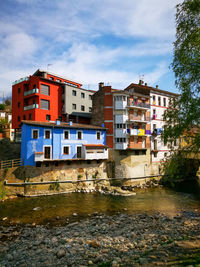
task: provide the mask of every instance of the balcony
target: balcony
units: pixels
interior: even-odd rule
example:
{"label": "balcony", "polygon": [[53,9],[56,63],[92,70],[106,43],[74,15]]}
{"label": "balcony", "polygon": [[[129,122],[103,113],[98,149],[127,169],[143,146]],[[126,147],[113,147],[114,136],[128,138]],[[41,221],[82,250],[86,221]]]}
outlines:
{"label": "balcony", "polygon": [[132,121],[138,122],[147,123],[150,121],[150,117],[140,116],[135,116],[131,114],[129,120]]}
{"label": "balcony", "polygon": [[129,107],[131,108],[135,108],[139,109],[146,110],[150,109],[150,104],[144,103],[143,103],[134,102],[130,103]]}
{"label": "balcony", "polygon": [[24,92],[24,96],[27,96],[32,94],[39,93],[39,89],[38,88],[34,88],[34,89],[27,91]]}
{"label": "balcony", "polygon": [[82,158],[86,160],[101,160],[108,159],[108,150],[104,145],[100,144],[96,144],[92,145],[83,145],[82,154]]}
{"label": "balcony", "polygon": [[149,133],[149,131],[144,129],[130,129],[130,135],[135,136],[147,136]]}
{"label": "balcony", "polygon": [[120,123],[126,123],[126,122],[128,119],[128,115],[115,115],[115,123],[119,124]]}
{"label": "balcony", "polygon": [[31,78],[27,77],[23,77],[25,78],[20,78],[22,79],[17,80],[11,84],[14,85],[20,83],[24,81],[27,81]]}
{"label": "balcony", "polygon": [[120,150],[126,150],[128,147],[128,143],[115,143],[115,149]]}
{"label": "balcony", "polygon": [[125,101],[115,101],[115,109],[118,110],[122,110],[126,108],[127,106],[127,102]]}
{"label": "balcony", "polygon": [[24,107],[24,111],[34,109],[38,109],[39,108],[39,104],[31,104],[33,105],[29,105]]}
{"label": "balcony", "polygon": [[125,129],[115,129],[115,137],[124,138],[126,138],[127,130]]}

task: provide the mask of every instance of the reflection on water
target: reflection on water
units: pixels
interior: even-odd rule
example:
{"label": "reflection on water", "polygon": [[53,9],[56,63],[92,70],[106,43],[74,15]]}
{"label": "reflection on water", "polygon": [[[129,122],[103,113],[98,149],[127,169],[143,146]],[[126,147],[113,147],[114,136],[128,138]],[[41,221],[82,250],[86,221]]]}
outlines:
{"label": "reflection on water", "polygon": [[173,190],[156,188],[157,189],[150,189],[143,191],[138,191],[136,195],[127,197],[104,195],[93,193],[88,194],[76,193],[33,198],[21,198],[0,203],[0,221],[7,216],[9,221],[14,222],[20,221],[22,223],[31,223],[35,222],[40,223],[44,223],[48,220],[55,220],[56,217],[62,218],[71,217],[74,212],[78,214],[79,218],[95,212],[101,212],[109,214],[120,211],[125,212],[124,209],[130,214],[147,212],[145,213],[160,212],[172,216],[176,215],[182,211],[193,211],[200,212],[200,200],[193,195],[185,193],[171,191]]}

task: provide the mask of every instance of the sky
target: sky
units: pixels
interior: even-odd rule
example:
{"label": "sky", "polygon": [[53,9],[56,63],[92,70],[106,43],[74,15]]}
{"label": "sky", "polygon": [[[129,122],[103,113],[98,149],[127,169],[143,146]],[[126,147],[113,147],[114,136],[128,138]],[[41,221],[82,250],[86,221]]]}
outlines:
{"label": "sky", "polygon": [[137,83],[141,78],[150,86],[159,85],[160,89],[178,92],[174,84],[174,75],[170,67],[173,57],[173,43],[175,39],[175,6],[182,0],[169,0],[165,1],[157,0],[5,0],[0,2],[0,97],[11,96],[12,82],[21,78],[33,74],[38,68],[48,70],[46,65],[51,64],[48,69],[51,72],[83,84],[83,88],[97,90],[99,81],[116,89],[124,89],[131,83]]}

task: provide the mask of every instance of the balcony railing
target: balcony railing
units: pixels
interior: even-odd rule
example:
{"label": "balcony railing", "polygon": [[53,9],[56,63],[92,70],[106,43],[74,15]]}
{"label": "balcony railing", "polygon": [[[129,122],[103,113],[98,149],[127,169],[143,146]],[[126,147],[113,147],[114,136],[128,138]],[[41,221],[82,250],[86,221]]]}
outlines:
{"label": "balcony railing", "polygon": [[150,117],[144,117],[146,116],[142,117],[144,116],[138,116],[130,115],[130,121],[140,121],[145,122],[146,121],[150,121]]}
{"label": "balcony railing", "polygon": [[144,103],[132,102],[131,104],[130,102],[130,107],[135,107],[143,109],[150,109],[150,104]]}
{"label": "balcony railing", "polygon": [[38,109],[39,108],[39,104],[32,104],[34,105],[25,106],[24,109],[25,110]]}
{"label": "balcony railing", "polygon": [[29,79],[29,77],[26,77],[22,78],[18,80],[17,80],[11,84],[14,85],[20,83],[24,81],[28,81]]}
{"label": "balcony railing", "polygon": [[24,96],[31,95],[32,94],[39,93],[39,89],[38,88],[34,88],[34,89],[27,91],[24,92]]}
{"label": "balcony railing", "polygon": [[135,136],[144,136],[152,134],[151,133],[151,131],[150,130],[140,129],[128,129],[130,130],[126,132],[128,133],[129,131],[130,135]]}

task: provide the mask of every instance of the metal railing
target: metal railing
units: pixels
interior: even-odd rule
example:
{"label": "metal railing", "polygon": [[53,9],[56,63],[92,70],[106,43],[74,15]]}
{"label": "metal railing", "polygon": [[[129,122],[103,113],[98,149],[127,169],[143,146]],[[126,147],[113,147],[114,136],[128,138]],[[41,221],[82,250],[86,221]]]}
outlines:
{"label": "metal railing", "polygon": [[36,109],[34,108],[38,109],[39,108],[39,104],[32,104],[34,105],[25,106],[24,109],[25,110]]}
{"label": "metal railing", "polygon": [[18,80],[17,80],[11,84],[14,85],[24,81],[28,81],[29,79],[29,77],[26,77],[22,78]]}
{"label": "metal railing", "polygon": [[150,109],[150,104],[144,103],[140,103],[132,102],[130,106],[134,106],[137,107]]}
{"label": "metal railing", "polygon": [[9,168],[18,167],[23,165],[23,161],[20,157],[19,159],[15,159],[9,160],[0,161],[0,169],[5,169]]}
{"label": "metal railing", "polygon": [[35,89],[29,90],[24,92],[24,96],[30,95],[35,93],[39,93],[39,89],[37,88],[33,88]]}

